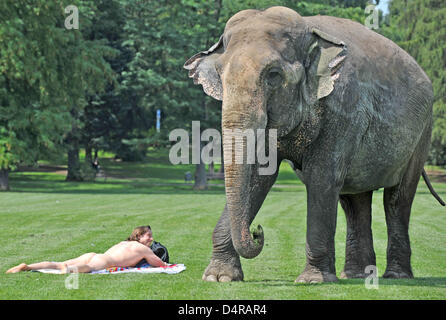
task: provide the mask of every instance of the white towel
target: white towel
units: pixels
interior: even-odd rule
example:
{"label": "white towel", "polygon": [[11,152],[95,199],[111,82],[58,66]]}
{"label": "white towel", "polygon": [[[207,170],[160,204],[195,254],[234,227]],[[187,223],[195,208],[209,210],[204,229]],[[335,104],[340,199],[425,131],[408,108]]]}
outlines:
{"label": "white towel", "polygon": [[[137,268],[133,267],[113,267],[101,270],[93,271],[89,274],[106,274],[129,273],[159,273],[176,274],[181,272],[185,270],[186,268],[184,264],[174,264],[164,267],[153,267],[147,264]],[[56,269],[40,269],[38,270],[32,270],[34,271],[44,273],[61,274],[61,271]]]}

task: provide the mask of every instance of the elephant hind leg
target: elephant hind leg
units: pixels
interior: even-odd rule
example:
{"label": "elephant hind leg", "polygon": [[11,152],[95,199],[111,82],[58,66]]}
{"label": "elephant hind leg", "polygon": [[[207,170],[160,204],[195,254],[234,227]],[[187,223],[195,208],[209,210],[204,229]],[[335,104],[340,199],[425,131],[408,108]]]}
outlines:
{"label": "elephant hind leg", "polygon": [[415,196],[418,182],[419,182],[424,163],[411,159],[407,170],[401,182],[397,186],[384,189],[384,204],[386,219],[388,239],[387,252],[387,266],[383,278],[413,278],[410,259],[411,257],[411,249],[408,229],[412,203]]}
{"label": "elephant hind leg", "polygon": [[411,257],[411,249],[408,229],[412,203],[415,196],[418,183],[427,157],[430,144],[431,127],[429,124],[425,129],[423,134],[409,162],[403,177],[401,181],[398,185],[384,189],[384,204],[386,219],[388,237],[387,256],[387,266],[383,278],[413,278],[410,259]]}
{"label": "elephant hind leg", "polygon": [[[413,181],[403,181],[403,182],[396,186],[384,189],[384,205],[385,209],[388,239],[387,252],[387,266],[383,278],[413,278],[410,260],[411,256],[411,250],[408,230],[412,202],[415,195],[417,182]],[[420,176],[419,174],[417,181]]]}
{"label": "elephant hind leg", "polygon": [[365,273],[365,268],[370,265],[376,266],[376,258],[373,246],[373,242],[371,226],[371,217],[372,197],[373,191],[369,191],[361,194],[344,195],[340,195],[340,199],[341,205],[345,212],[347,224],[345,263],[344,269],[339,278],[363,278],[369,275]]}

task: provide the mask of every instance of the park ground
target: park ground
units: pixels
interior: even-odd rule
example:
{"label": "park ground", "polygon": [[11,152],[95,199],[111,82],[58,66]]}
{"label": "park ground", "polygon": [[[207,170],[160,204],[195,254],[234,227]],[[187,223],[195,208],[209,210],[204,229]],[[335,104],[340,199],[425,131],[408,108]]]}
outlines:
{"label": "park ground", "polygon": [[[0,193],[0,299],[197,299],[253,299],[257,300],[344,299],[374,300],[379,299],[446,299],[446,210],[430,194],[422,180],[419,185],[412,211],[410,230],[412,249],[412,265],[415,279],[388,280],[381,277],[385,270],[387,237],[381,190],[375,191],[373,201],[373,233],[379,279],[377,289],[367,289],[363,279],[341,280],[328,284],[295,284],[294,281],[305,265],[306,195],[305,188],[285,162],[281,166],[278,181],[267,197],[252,226],[262,224],[265,234],[265,245],[261,254],[253,260],[241,259],[246,281],[229,283],[211,283],[202,281],[201,276],[210,259],[212,247],[211,235],[225,203],[224,186],[221,181],[210,181],[209,190],[194,191],[191,184],[184,183],[184,172],[194,170],[194,166],[181,165],[173,166],[168,161],[167,151],[152,151],[146,162],[134,163],[117,162],[104,153],[100,159],[106,175],[93,181],[80,183],[65,182],[64,167],[46,163],[40,169],[16,171],[10,174],[11,191]],[[171,262],[185,264],[188,269],[177,275],[157,274],[119,274],[101,275],[79,274],[78,289],[67,289],[65,284],[67,276],[27,272],[16,274],[4,274],[7,269],[22,262],[31,263],[39,261],[62,261],[89,252],[102,252],[128,236],[134,227],[149,224],[153,227],[154,238],[168,248]],[[339,206],[336,236],[336,266],[338,277],[342,269],[345,256],[346,222],[342,210]],[[433,175],[433,185],[442,198],[446,200],[446,186],[442,169],[427,167]]]}

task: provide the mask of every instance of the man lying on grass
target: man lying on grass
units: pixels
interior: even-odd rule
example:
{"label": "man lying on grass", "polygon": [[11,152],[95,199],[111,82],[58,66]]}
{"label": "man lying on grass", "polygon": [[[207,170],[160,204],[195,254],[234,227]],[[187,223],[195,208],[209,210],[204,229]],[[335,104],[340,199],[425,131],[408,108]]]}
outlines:
{"label": "man lying on grass", "polygon": [[6,271],[6,273],[16,273],[22,271],[26,271],[42,269],[59,269],[63,273],[88,273],[92,271],[100,270],[112,267],[133,267],[144,258],[151,266],[157,267],[168,266],[168,264],[164,262],[157,256],[153,252],[150,247],[153,240],[152,233],[150,226],[142,226],[134,229],[130,237],[125,241],[120,242],[109,249],[103,254],[87,253],[77,258],[61,262],[42,262],[29,265],[23,263]]}

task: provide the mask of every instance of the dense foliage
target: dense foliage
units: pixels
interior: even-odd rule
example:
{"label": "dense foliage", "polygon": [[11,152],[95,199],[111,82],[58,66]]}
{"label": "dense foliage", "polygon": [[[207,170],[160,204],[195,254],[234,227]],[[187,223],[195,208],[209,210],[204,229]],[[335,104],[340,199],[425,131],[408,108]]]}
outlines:
{"label": "dense foliage", "polygon": [[434,124],[430,157],[430,163],[441,165],[446,165],[446,3],[441,0],[392,0],[390,4],[387,25],[382,28],[383,34],[393,40],[414,57],[427,74],[431,80],[433,85],[435,99],[434,102]]}
{"label": "dense foliage", "polygon": [[[64,151],[64,142],[67,135],[77,124],[76,114],[81,111],[86,102],[86,96],[100,91],[111,78],[110,65],[104,61],[103,57],[111,53],[110,48],[99,42],[84,39],[79,30],[64,28],[65,13],[64,9],[67,5],[62,2],[40,0],[32,1],[4,0],[0,4],[0,170],[13,170],[18,163],[28,164],[32,163],[43,157],[51,157]],[[95,8],[93,1],[80,1],[69,1],[78,6],[84,29],[88,29],[90,20]]]}
{"label": "dense foliage", "polygon": [[[12,170],[19,164],[31,164],[40,159],[60,156],[68,151],[68,158],[74,180],[83,179],[77,156],[80,148],[84,148],[90,162],[92,149],[108,150],[125,160],[143,160],[148,147],[168,144],[168,132],[176,128],[190,129],[192,120],[201,120],[201,128],[220,128],[221,103],[206,96],[199,87],[194,85],[182,67],[187,58],[199,51],[206,50],[217,41],[228,19],[238,11],[249,8],[263,9],[275,5],[282,5],[294,9],[303,16],[321,14],[348,18],[364,24],[366,17],[365,8],[370,2],[366,0],[207,0],[73,0],[69,1],[23,0],[2,0],[0,7],[0,170]],[[446,62],[446,8],[442,0],[392,0],[388,16],[381,16],[379,32],[396,42],[413,56],[432,80],[435,92],[433,144],[430,157],[431,163],[446,164],[446,100],[445,96]],[[65,29],[64,22],[68,14],[63,11],[69,4],[79,7],[79,29]],[[161,111],[161,131],[155,131],[157,109]]]}

